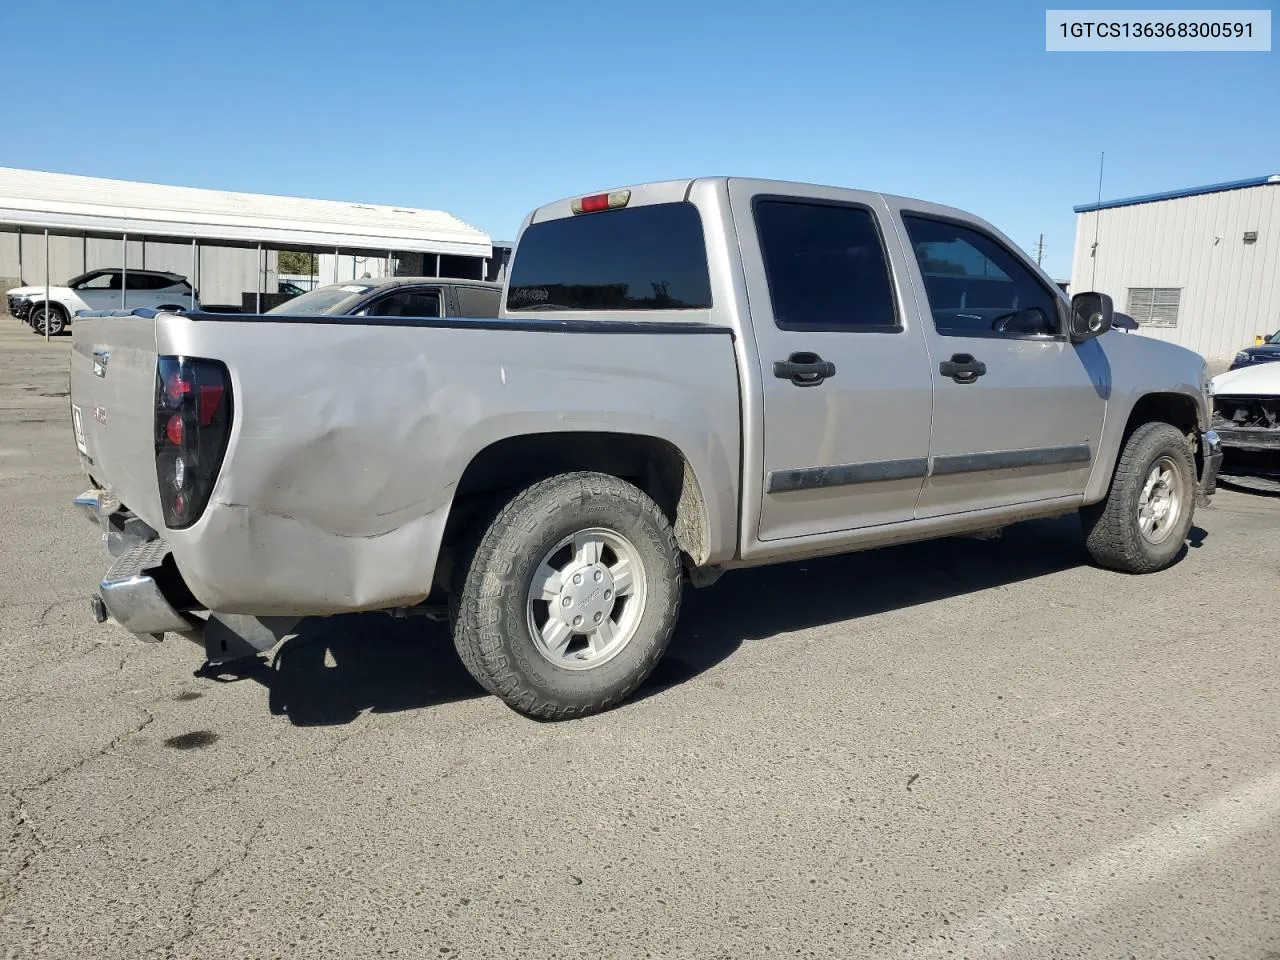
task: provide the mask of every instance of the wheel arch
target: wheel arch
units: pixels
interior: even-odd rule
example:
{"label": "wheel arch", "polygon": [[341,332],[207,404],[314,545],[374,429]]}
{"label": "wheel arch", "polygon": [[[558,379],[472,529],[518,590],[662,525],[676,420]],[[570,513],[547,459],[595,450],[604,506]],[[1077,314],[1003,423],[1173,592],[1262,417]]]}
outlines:
{"label": "wheel arch", "polygon": [[[1198,430],[1204,426],[1199,405],[1191,395],[1177,391],[1152,391],[1138,396],[1130,408],[1123,425],[1119,430],[1105,430],[1101,449],[1107,455],[1097,460],[1086,491],[1084,502],[1088,504],[1097,502],[1107,495],[1122,450],[1134,432],[1144,424],[1155,422],[1171,424],[1193,440]],[[1197,443],[1193,443],[1193,451],[1198,476],[1202,466],[1202,454]]]}
{"label": "wheel arch", "polygon": [[1138,427],[1148,422],[1162,422],[1171,424],[1186,434],[1193,433],[1200,424],[1198,407],[1194,399],[1185,394],[1176,392],[1155,392],[1142,395],[1133,405],[1126,422],[1123,439],[1127,440]]}
{"label": "wheel arch", "polygon": [[436,584],[448,584],[453,550],[480,524],[484,524],[513,493],[556,474],[589,470],[610,475],[636,485],[652,498],[672,525],[678,547],[695,567],[708,563],[713,550],[710,511],[702,483],[693,464],[673,442],[656,436],[634,433],[599,431],[570,431],[522,434],[499,439],[482,448],[471,458],[458,480],[443,535]]}
{"label": "wheel arch", "polygon": [[71,320],[71,312],[67,306],[56,300],[44,298],[32,300],[28,309],[25,322],[34,330],[37,324],[36,315],[39,310],[46,307],[55,310],[62,316],[62,330],[66,330],[70,326]]}

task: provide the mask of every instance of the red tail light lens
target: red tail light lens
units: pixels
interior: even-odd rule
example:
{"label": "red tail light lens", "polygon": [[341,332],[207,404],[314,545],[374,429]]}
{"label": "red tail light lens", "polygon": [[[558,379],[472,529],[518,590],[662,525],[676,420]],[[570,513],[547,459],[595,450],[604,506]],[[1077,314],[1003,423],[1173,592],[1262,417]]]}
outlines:
{"label": "red tail light lens", "polygon": [[232,422],[232,390],[227,368],[218,361],[186,357],[160,356],[157,367],[155,425],[156,472],[166,527],[173,529],[185,528],[196,522],[207,505],[225,453]]}
{"label": "red tail light lens", "polygon": [[165,394],[171,403],[178,403],[183,397],[191,392],[191,382],[183,378],[180,370],[165,382]]}

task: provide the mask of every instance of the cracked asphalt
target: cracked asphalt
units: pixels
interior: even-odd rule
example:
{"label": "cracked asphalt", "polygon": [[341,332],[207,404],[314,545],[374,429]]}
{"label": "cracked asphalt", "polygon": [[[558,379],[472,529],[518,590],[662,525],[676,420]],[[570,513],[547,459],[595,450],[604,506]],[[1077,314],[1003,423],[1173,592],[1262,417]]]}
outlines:
{"label": "cracked asphalt", "polygon": [[184,640],[142,645],[114,626],[93,624],[86,599],[106,564],[94,531],[67,504],[85,486],[73,455],[66,394],[67,339],[46,345],[0,315],[0,871],[0,958],[533,957],[935,957],[1280,958],[1280,755],[1275,602],[1280,566],[1280,500],[1226,491],[1199,515],[1187,554],[1171,571],[1135,579],[1088,566],[1072,519],[1021,525],[995,541],[951,540],[730,575],[713,588],[688,594],[682,626],[655,677],[631,703],[600,717],[554,725],[531,723],[484,695],[463,674],[439,625],[372,615],[317,622],[245,677],[196,678],[200,652]]}

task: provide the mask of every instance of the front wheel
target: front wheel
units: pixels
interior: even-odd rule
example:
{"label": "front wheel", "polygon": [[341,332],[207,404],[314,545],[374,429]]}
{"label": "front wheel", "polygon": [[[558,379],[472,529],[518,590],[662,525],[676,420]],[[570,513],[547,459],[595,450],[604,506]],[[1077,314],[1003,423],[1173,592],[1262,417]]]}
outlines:
{"label": "front wheel", "polygon": [[1196,496],[1196,466],[1188,441],[1179,430],[1167,423],[1147,423],[1138,428],[1128,439],[1120,455],[1107,499],[1081,510],[1089,553],[1100,566],[1133,573],[1153,573],[1170,565],[1179,555],[1192,523]]}
{"label": "front wheel", "polygon": [[39,304],[33,307],[29,319],[34,332],[42,336],[46,335],[46,326],[49,336],[58,336],[66,329],[66,316],[59,306],[51,304]]}
{"label": "front wheel", "polygon": [[633,692],[655,667],[666,648],[677,619],[681,587],[679,554],[669,522],[649,496],[629,483],[605,474],[581,472],[556,476],[528,487],[504,506],[464,560],[453,637],[463,663],[480,684],[520,712],[542,720],[590,715],[615,705]]}

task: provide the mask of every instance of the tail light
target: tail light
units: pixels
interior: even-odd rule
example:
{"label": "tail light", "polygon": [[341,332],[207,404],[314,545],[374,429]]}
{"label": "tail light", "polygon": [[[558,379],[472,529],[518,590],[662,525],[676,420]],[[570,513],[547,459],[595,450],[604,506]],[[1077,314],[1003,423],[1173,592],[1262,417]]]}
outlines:
{"label": "tail light", "polygon": [[603,194],[592,195],[574,199],[571,204],[571,209],[574,214],[590,213],[623,208],[628,205],[632,193],[628,188]]}
{"label": "tail light", "polygon": [[232,421],[232,391],[227,368],[219,361],[162,355],[158,358],[155,407],[155,459],[160,498],[166,526],[171,529],[187,528],[201,516],[218,475],[229,437]]}

